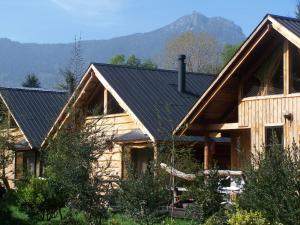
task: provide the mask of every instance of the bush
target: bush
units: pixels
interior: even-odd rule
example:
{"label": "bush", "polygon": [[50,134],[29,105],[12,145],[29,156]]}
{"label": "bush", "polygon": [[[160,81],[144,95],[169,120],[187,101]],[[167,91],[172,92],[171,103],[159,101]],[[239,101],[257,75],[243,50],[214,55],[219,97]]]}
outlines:
{"label": "bush", "polygon": [[[107,216],[107,203],[106,194],[108,190],[108,186],[106,180],[109,174],[109,170],[106,169],[110,166],[108,161],[106,166],[99,159],[110,146],[112,142],[112,137],[106,137],[101,129],[102,125],[97,127],[98,120],[90,124],[82,126],[71,125],[59,132],[55,138],[49,144],[45,150],[45,176],[57,183],[64,193],[67,193],[67,197],[66,201],[70,209],[76,211],[83,211],[90,223],[99,224],[103,223]],[[73,122],[73,118],[69,120]]]}
{"label": "bush", "polygon": [[239,209],[233,214],[229,215],[228,224],[231,225],[270,225],[270,224],[263,216],[261,212],[255,211],[248,211]]}
{"label": "bush", "polygon": [[39,178],[31,178],[18,192],[18,198],[20,206],[27,212],[29,216],[33,217],[37,217],[38,219],[49,220],[55,217],[55,213],[60,212],[60,208],[64,207],[64,200],[61,195],[60,196],[47,180]]}
{"label": "bush", "polygon": [[216,213],[211,216],[205,221],[204,225],[225,225],[229,224],[227,222],[228,219],[226,214],[224,210],[220,210],[220,211]]}
{"label": "bush", "polygon": [[166,206],[169,200],[169,196],[167,188],[162,185],[162,181],[159,176],[154,175],[155,173],[153,167],[152,167],[144,173],[140,174],[135,173],[133,169],[131,168],[128,169],[128,178],[120,181],[119,197],[121,209],[131,218],[135,220],[139,224],[153,224],[162,220],[165,216],[165,211],[163,214],[159,207]]}
{"label": "bush", "polygon": [[285,149],[274,140],[271,145],[263,149],[265,150],[256,154],[251,161],[253,162],[244,172],[246,179],[245,189],[239,199],[239,206],[244,209],[262,212],[268,220],[273,224],[277,222],[287,225],[291,225],[300,224],[300,170],[299,149],[294,143],[292,148]]}
{"label": "bush", "polygon": [[196,180],[193,184],[189,189],[188,193],[188,197],[194,199],[194,203],[188,208],[188,214],[193,218],[202,223],[210,217],[221,210],[221,203],[223,200],[222,195],[218,191],[219,184],[220,178],[216,169],[210,171],[212,172],[207,176],[204,174],[204,170],[197,174]]}

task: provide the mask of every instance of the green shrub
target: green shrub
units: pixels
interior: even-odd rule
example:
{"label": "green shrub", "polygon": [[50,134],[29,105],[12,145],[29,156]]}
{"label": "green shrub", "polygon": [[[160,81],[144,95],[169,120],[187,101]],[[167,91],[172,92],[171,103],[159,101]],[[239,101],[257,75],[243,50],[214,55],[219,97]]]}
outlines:
{"label": "green shrub", "polygon": [[246,177],[246,182],[245,189],[238,200],[240,207],[244,209],[262,212],[267,219],[273,224],[280,223],[287,225],[293,225],[300,224],[300,169],[299,149],[294,143],[293,148],[285,149],[275,141],[271,145],[265,148],[252,157],[252,163],[249,167],[245,169],[244,173]]}
{"label": "green shrub", "polygon": [[48,180],[32,177],[18,192],[18,200],[21,207],[26,211],[29,216],[33,217],[37,217],[38,219],[49,220],[52,218],[54,218],[57,212],[60,212],[60,210],[64,205],[64,200],[61,195],[56,192],[55,188],[53,188]]}
{"label": "green shrub", "polygon": [[224,210],[220,210],[220,211],[216,213],[211,216],[205,221],[204,225],[225,225],[229,224],[227,222],[228,218],[227,215],[226,215]]}
{"label": "green shrub", "polygon": [[255,211],[248,211],[239,209],[233,214],[229,215],[228,224],[231,225],[270,225],[266,218],[264,218],[261,212]]}
{"label": "green shrub", "polygon": [[220,178],[217,171],[218,170],[211,170],[211,172],[207,177],[204,173],[204,170],[197,174],[196,180],[190,188],[189,186],[188,197],[194,199],[194,203],[188,207],[188,214],[193,218],[197,220],[198,222],[203,223],[210,217],[216,213],[222,208],[221,203],[223,200],[222,195],[218,191],[219,184]]}
{"label": "green shrub", "polygon": [[128,170],[128,178],[120,181],[119,198],[121,208],[124,213],[134,220],[139,224],[153,224],[158,222],[162,220],[165,216],[166,212],[162,213],[160,209],[161,206],[166,206],[168,202],[169,198],[169,193],[166,187],[162,185],[162,181],[159,176],[154,175],[155,173],[153,167],[152,167],[144,173],[138,174],[134,172],[134,169],[130,168]]}

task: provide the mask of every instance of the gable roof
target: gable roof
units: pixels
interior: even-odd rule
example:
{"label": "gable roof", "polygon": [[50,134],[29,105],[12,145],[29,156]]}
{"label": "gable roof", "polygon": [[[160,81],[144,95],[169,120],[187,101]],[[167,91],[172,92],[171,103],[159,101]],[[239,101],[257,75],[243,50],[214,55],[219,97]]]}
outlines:
{"label": "gable roof", "polygon": [[52,125],[62,109],[67,99],[67,93],[62,91],[48,90],[43,89],[27,88],[14,88],[0,87],[0,95],[3,101],[8,108],[17,124],[25,136],[31,148],[39,148],[43,140],[47,134]]}
{"label": "gable roof", "polygon": [[178,92],[177,88],[178,76],[178,72],[173,70],[149,69],[134,68],[126,66],[118,66],[107,64],[94,63],[95,67],[110,85],[118,94],[130,109],[156,140],[166,140],[172,133],[172,131],[180,120],[212,82],[216,76],[210,74],[188,73],[186,75],[186,91],[183,93]]}
{"label": "gable roof", "polygon": [[[274,15],[268,14],[249,36],[231,59],[223,68],[215,80],[192,107],[182,120],[178,123],[176,129],[172,132],[175,134],[183,134],[188,128],[188,124],[191,124],[205,108],[214,96],[229,79],[240,64],[240,62],[247,58],[248,54],[247,53],[251,52],[260,41],[273,29],[299,48],[300,48],[300,20],[298,19]],[[215,93],[212,91],[215,90]]]}
{"label": "gable roof", "polygon": [[[178,72],[173,70],[151,69],[147,69],[125,66],[97,63],[92,63],[83,77],[75,92],[53,126],[48,135],[50,135],[59,123],[64,123],[63,117],[67,117],[67,105],[72,103],[71,99],[80,97],[82,91],[92,77],[88,77],[92,71],[98,79],[98,81],[106,88],[125,110],[128,113],[139,123],[144,127],[144,133],[150,137],[150,139],[158,141],[169,139],[175,126],[199,97],[207,88],[216,77],[210,74],[190,73],[186,73],[186,93],[177,92]],[[95,81],[90,82],[95,86]]]}

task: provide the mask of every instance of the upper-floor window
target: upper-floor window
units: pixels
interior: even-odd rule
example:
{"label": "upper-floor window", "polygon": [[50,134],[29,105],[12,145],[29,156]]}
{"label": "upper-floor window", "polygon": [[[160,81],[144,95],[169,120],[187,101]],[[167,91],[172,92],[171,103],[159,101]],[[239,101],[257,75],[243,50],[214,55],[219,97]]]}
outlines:
{"label": "upper-floor window", "polygon": [[289,86],[290,93],[300,92],[300,49],[298,48],[294,45],[290,43],[290,82],[290,88]]}
{"label": "upper-floor window", "polygon": [[108,99],[107,114],[112,114],[123,113],[124,111],[123,109],[115,99],[109,92],[108,95]]}
{"label": "upper-floor window", "polygon": [[[258,65],[252,64],[252,68],[248,68],[248,72],[250,70],[249,78],[244,81],[243,86],[242,96],[245,97],[261,96],[270,95],[283,94],[283,48],[281,45],[278,47],[260,63]],[[258,58],[255,62],[260,60]]]}

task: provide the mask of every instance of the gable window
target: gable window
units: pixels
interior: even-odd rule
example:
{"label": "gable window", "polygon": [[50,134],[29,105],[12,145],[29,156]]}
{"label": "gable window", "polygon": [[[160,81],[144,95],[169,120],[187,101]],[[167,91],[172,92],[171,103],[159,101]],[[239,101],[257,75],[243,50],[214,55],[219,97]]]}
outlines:
{"label": "gable window", "polygon": [[283,145],[283,127],[281,126],[270,126],[265,128],[265,143],[267,148],[268,148],[275,142],[276,144],[276,141],[279,145]]}
{"label": "gable window", "polygon": [[291,65],[290,63],[291,72],[290,77],[291,75],[290,82],[290,89],[289,87],[290,93],[293,93],[300,92],[300,60],[299,62],[300,56],[300,49],[298,48],[294,45],[290,43],[290,59]]}
{"label": "gable window", "polygon": [[123,109],[115,99],[109,92],[108,94],[108,101],[107,112],[108,114],[112,114],[123,113],[124,111]]}
{"label": "gable window", "polygon": [[[254,71],[255,72],[250,72],[249,77],[244,83],[243,88],[243,97],[247,97],[260,96],[270,95],[283,94],[283,48],[281,45],[270,54]],[[250,71],[253,68],[249,68]]]}

